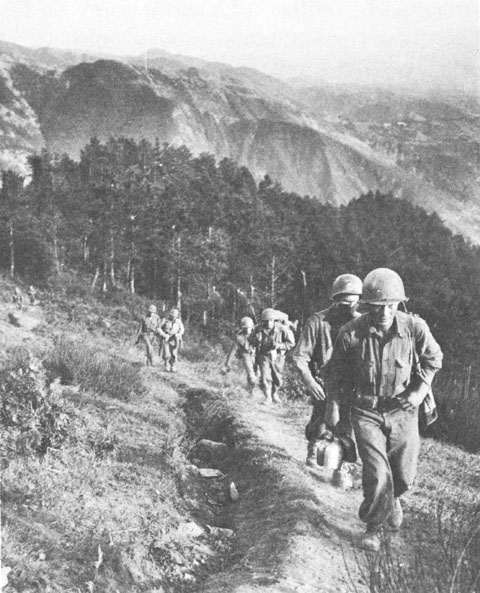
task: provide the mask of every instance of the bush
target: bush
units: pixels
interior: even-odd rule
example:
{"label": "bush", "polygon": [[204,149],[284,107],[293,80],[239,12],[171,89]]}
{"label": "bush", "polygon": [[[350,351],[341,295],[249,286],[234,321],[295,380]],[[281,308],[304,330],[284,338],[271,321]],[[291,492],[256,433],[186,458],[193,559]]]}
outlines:
{"label": "bush", "polygon": [[390,545],[382,546],[381,552],[374,557],[368,555],[362,568],[371,593],[423,593],[427,591],[434,593],[476,593],[480,579],[480,504],[454,506],[448,506],[444,500],[439,500],[436,508],[427,519],[428,524],[436,525],[436,534],[429,537],[435,544],[434,549],[420,541],[414,544],[411,562],[405,562]]}
{"label": "bush", "polygon": [[469,366],[466,370],[440,374],[435,386],[435,395],[440,418],[433,426],[431,430],[433,436],[462,446],[472,452],[480,452],[480,432],[478,428],[478,422],[480,418],[480,378],[477,370]]}
{"label": "bush", "polygon": [[4,461],[16,454],[27,455],[31,454],[44,455],[49,447],[59,447],[68,436],[68,428],[73,413],[71,408],[53,389],[47,378],[45,370],[40,360],[31,356],[25,361],[20,357],[13,361],[14,368],[6,369],[0,377],[0,390],[2,401],[1,420],[4,433],[2,441],[2,456]]}
{"label": "bush", "polygon": [[107,355],[97,346],[87,344],[83,341],[62,337],[56,343],[52,351],[45,362],[49,374],[54,377],[59,376],[63,385],[79,385],[81,389],[117,399],[127,401],[134,395],[140,395],[147,391],[142,379],[141,365],[132,363],[111,355]]}

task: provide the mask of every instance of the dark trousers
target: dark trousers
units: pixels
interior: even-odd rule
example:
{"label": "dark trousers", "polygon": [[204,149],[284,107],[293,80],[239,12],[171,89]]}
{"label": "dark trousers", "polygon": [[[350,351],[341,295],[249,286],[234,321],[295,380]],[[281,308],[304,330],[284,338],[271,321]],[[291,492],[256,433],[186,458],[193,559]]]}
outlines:
{"label": "dark trousers", "polygon": [[320,440],[320,438],[325,432],[326,426],[324,420],[326,411],[327,401],[322,399],[321,401],[314,399],[311,417],[305,429],[305,435],[308,441],[313,441]]}
{"label": "dark trousers", "polygon": [[410,488],[416,475],[420,443],[418,427],[418,409],[407,411],[399,409],[384,414],[371,410],[364,410],[353,406],[351,417],[358,449],[363,465],[362,483],[364,499],[359,510],[359,518],[372,527],[379,527],[386,521],[392,509],[394,497],[399,497]]}

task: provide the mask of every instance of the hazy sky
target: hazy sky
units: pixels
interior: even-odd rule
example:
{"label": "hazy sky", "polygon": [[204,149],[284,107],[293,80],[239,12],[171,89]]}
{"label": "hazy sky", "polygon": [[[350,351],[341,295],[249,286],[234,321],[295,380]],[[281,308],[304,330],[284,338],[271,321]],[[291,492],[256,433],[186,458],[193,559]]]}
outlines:
{"label": "hazy sky", "polygon": [[250,66],[279,77],[310,76],[333,82],[365,82],[454,87],[471,90],[478,89],[479,71],[479,0],[0,0],[0,39],[33,47],[46,46],[123,54],[139,54],[149,48],[159,48],[168,51],[236,65]]}

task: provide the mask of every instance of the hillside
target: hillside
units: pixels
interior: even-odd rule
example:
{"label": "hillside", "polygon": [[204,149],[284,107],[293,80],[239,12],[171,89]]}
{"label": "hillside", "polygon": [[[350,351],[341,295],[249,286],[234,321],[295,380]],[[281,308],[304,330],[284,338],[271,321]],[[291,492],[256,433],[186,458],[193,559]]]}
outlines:
{"label": "hillside", "polygon": [[[226,355],[218,343],[208,342],[189,326],[177,374],[163,373],[157,359],[152,369],[143,368],[143,354],[124,338],[133,334],[135,313],[143,311],[146,303],[126,297],[113,303],[81,297],[66,283],[60,291],[40,291],[39,303],[23,312],[42,321],[34,332],[7,323],[13,284],[0,282],[0,322],[2,333],[1,384],[16,389],[16,400],[8,391],[2,394],[2,422],[9,421],[2,443],[2,567],[11,569],[3,593],[45,591],[194,593],[302,592],[467,593],[478,576],[475,501],[479,486],[478,456],[428,439],[423,442],[419,480],[407,497],[405,529],[385,540],[383,552],[374,557],[363,556],[357,546],[362,527],[355,513],[360,500],[360,466],[348,466],[354,481],[354,490],[343,491],[332,486],[323,472],[310,473],[304,464],[305,445],[302,429],[310,408],[305,401],[292,399],[295,380],[291,377],[282,394],[285,403],[271,410],[261,406],[259,393],[249,399],[238,370],[223,378],[218,371]],[[29,400],[37,414],[37,423],[27,424],[28,410],[12,415],[10,405]],[[202,477],[200,469],[220,469],[217,477]],[[229,497],[231,482],[237,486],[238,500]],[[199,439],[210,439],[221,444],[214,448]],[[49,438],[46,447],[36,435]],[[49,423],[42,423],[47,408]]]}
{"label": "hillside", "polygon": [[3,168],[18,167],[25,172],[25,155],[42,147],[78,158],[81,149],[93,135],[104,141],[110,136],[125,136],[186,146],[195,154],[209,152],[219,159],[226,157],[248,167],[258,179],[267,174],[281,183],[286,190],[318,197],[322,201],[340,205],[369,190],[391,191],[396,195],[439,213],[451,228],[476,242],[480,242],[479,165],[478,159],[480,110],[477,101],[463,98],[419,97],[366,89],[298,88],[249,68],[236,68],[154,50],[146,56],[113,58],[46,49],[37,51],[3,42],[0,46],[0,163]]}

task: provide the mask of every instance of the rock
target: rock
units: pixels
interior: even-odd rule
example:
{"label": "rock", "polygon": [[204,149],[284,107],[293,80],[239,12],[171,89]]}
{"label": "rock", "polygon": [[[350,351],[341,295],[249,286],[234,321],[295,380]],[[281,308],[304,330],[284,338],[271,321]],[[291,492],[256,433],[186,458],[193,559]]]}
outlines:
{"label": "rock", "polygon": [[229,499],[233,502],[235,502],[239,500],[239,493],[234,482],[231,482],[229,486],[228,491]]}
{"label": "rock", "polygon": [[178,535],[182,536],[193,537],[199,537],[205,534],[205,531],[203,527],[192,521],[180,524],[177,530]]}
{"label": "rock", "polygon": [[225,443],[218,442],[206,439],[202,439],[198,441],[197,446],[200,448],[207,449],[210,451],[221,454],[226,454],[228,448]]}
{"label": "rock", "polygon": [[232,529],[216,527],[208,525],[206,526],[208,529],[210,534],[217,537],[222,537],[229,538],[234,537],[235,533]]}
{"label": "rock", "polygon": [[202,477],[209,478],[224,477],[224,475],[220,470],[208,468],[200,468],[199,467],[198,472]]}

